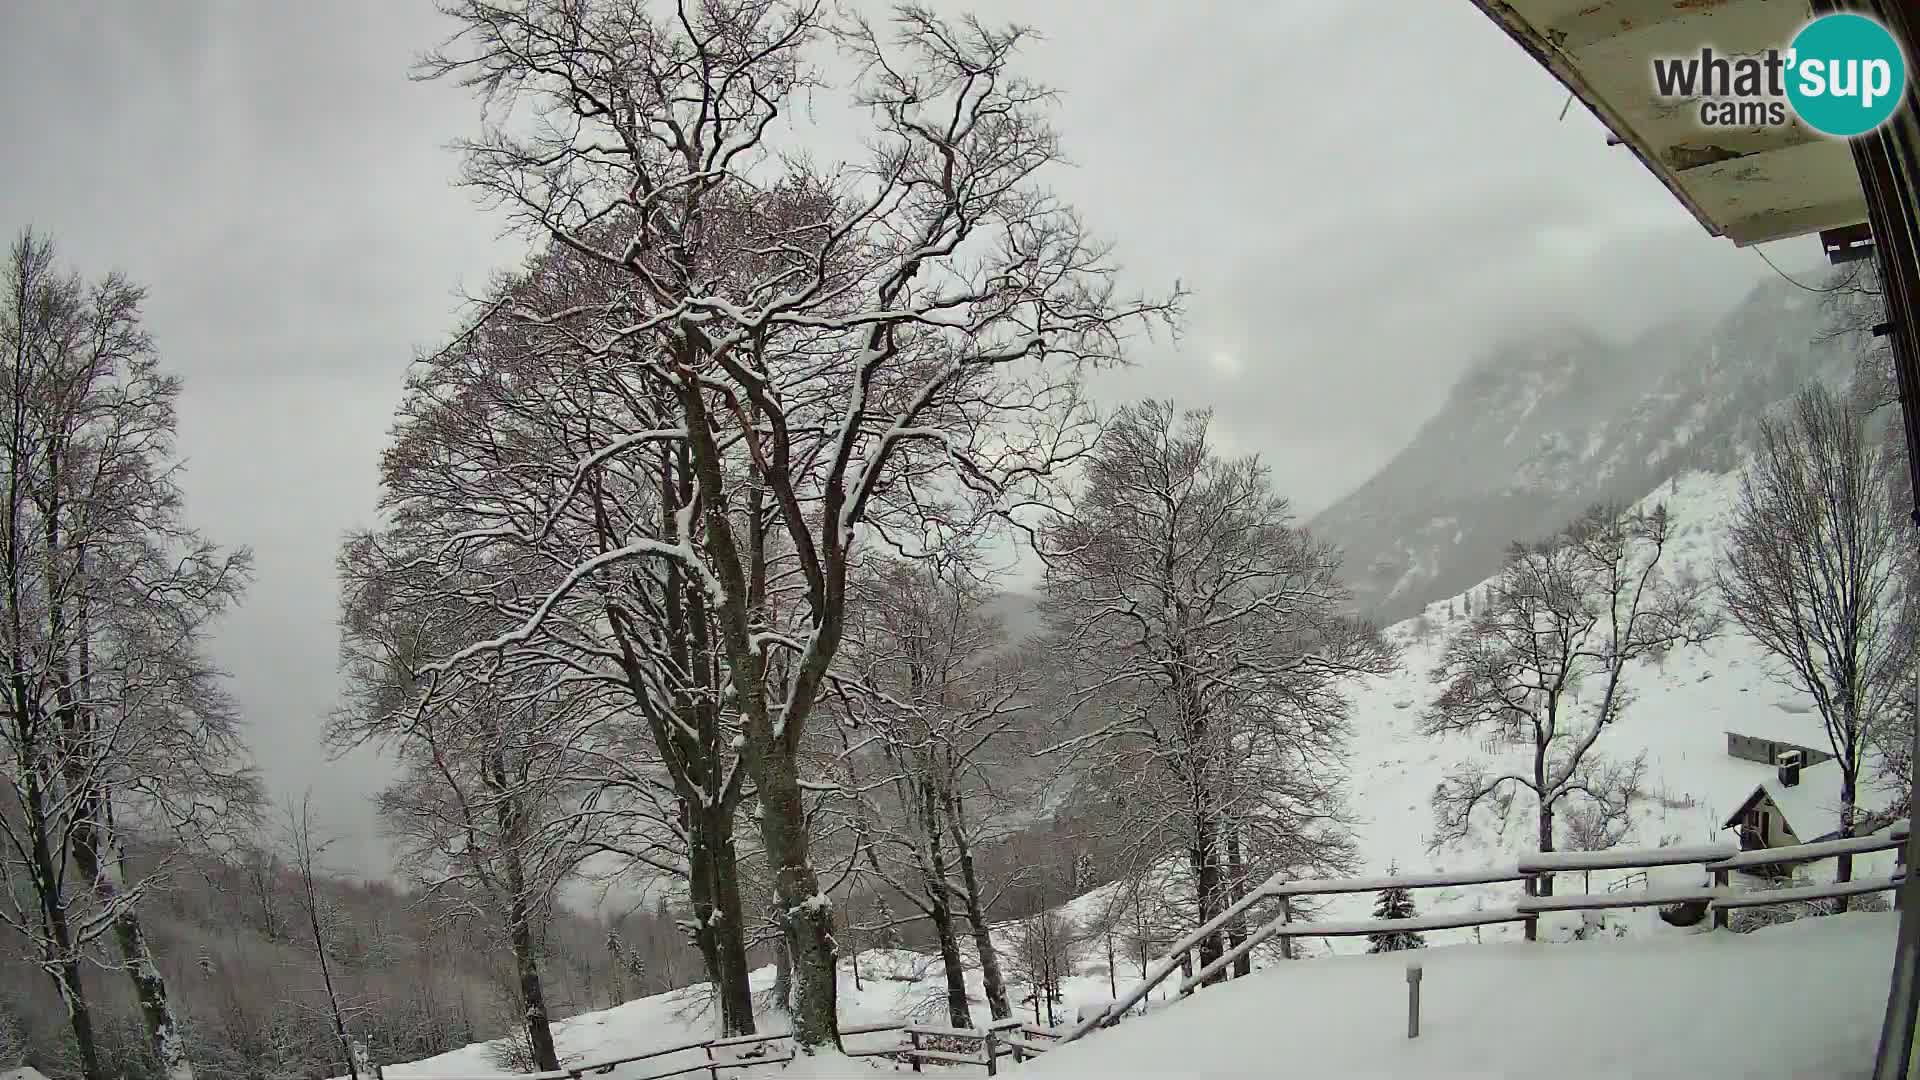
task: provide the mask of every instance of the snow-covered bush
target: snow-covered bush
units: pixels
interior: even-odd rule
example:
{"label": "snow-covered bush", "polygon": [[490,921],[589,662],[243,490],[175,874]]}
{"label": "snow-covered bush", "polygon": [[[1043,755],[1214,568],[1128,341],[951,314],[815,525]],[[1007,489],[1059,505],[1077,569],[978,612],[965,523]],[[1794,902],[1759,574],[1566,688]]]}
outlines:
{"label": "snow-covered bush", "polygon": [[[1764,927],[1783,924],[1806,918],[1835,914],[1839,909],[1837,899],[1818,899],[1734,910],[1730,915],[1729,928],[1737,933],[1747,933]],[[1866,894],[1848,898],[1849,911],[1887,911],[1891,905],[1885,894]],[[1816,883],[1801,873],[1774,880],[1763,887],[1764,891],[1808,887]]]}

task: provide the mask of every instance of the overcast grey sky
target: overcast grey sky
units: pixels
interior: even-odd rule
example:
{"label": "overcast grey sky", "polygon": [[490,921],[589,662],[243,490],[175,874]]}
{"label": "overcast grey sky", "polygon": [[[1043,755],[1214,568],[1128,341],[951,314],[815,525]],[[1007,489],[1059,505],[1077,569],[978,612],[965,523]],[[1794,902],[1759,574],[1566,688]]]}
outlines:
{"label": "overcast grey sky", "polygon": [[[1565,92],[1465,0],[981,0],[935,0],[935,8],[1020,18],[1044,32],[1023,69],[1064,91],[1058,119],[1077,168],[1055,178],[1145,282],[1185,281],[1195,292],[1182,346],[1140,350],[1138,367],[1101,383],[1106,399],[1152,394],[1215,408],[1225,443],[1266,456],[1281,489],[1310,513],[1361,481],[1401,446],[1479,349],[1506,335],[1569,318],[1621,335],[1691,308],[1724,306],[1767,270],[1756,256],[1710,239],[1578,105],[1560,121]],[[477,129],[477,107],[454,86],[408,82],[409,61],[447,30],[428,0],[331,0],[327,4],[16,0],[0,5],[0,225],[51,230],[69,261],[91,274],[117,266],[151,287],[149,320],[169,365],[187,378],[181,430],[192,518],[219,541],[256,548],[259,582],[217,643],[254,727],[256,752],[279,793],[311,786],[363,867],[379,865],[365,796],[382,778],[376,761],[325,762],[314,736],[336,694],[333,553],[343,530],[372,522],[379,452],[410,354],[449,330],[461,287],[475,290],[522,249],[450,182],[457,162],[444,145]],[[1790,271],[1818,264],[1810,239],[1769,250]]]}

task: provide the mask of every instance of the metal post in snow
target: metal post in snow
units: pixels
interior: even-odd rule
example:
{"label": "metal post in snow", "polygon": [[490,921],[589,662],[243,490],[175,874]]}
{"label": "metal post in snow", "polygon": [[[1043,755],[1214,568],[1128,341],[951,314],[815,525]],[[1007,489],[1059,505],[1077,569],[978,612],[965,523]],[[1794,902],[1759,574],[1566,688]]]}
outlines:
{"label": "metal post in snow", "polygon": [[1416,961],[1409,961],[1406,968],[1406,980],[1408,988],[1408,1023],[1407,1036],[1410,1040],[1419,1036],[1420,986],[1423,973],[1422,965]]}

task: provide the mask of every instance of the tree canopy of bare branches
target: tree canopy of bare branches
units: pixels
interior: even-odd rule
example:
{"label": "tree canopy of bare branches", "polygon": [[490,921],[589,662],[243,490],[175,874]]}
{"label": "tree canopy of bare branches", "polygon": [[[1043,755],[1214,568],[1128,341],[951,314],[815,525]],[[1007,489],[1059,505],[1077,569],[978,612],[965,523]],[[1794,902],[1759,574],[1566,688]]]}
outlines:
{"label": "tree canopy of bare branches", "polygon": [[[1914,646],[1908,557],[1891,497],[1892,458],[1874,439],[1868,418],[1871,402],[1838,396],[1817,385],[1802,392],[1785,415],[1763,421],[1753,461],[1746,472],[1717,587],[1729,616],[1782,666],[1782,680],[1813,699],[1843,776],[1838,834],[1852,835],[1856,822],[1858,782],[1876,726],[1890,722],[1912,681]],[[1839,881],[1850,877],[1851,859],[1841,858]]]}
{"label": "tree canopy of bare branches", "polygon": [[1716,631],[1716,620],[1706,608],[1706,585],[1662,565],[1673,538],[1674,522],[1663,505],[1643,514],[1599,505],[1544,542],[1514,545],[1500,575],[1490,584],[1473,620],[1450,640],[1432,677],[1442,687],[1423,716],[1427,733],[1478,733],[1496,750],[1519,744],[1527,751],[1522,767],[1464,765],[1435,790],[1435,847],[1467,835],[1478,812],[1491,808],[1503,819],[1520,790],[1533,796],[1539,851],[1556,851],[1555,814],[1564,800],[1585,800],[1607,821],[1624,820],[1644,770],[1643,757],[1608,763],[1594,748],[1630,703],[1630,666],[1681,645],[1702,643]]}
{"label": "tree canopy of bare branches", "polygon": [[0,917],[30,942],[65,1004],[86,1078],[104,1078],[79,967],[87,944],[110,934],[138,998],[151,1050],[172,1080],[191,1080],[193,1065],[137,910],[164,877],[164,865],[132,877],[124,852],[127,835],[139,829],[185,842],[214,842],[233,825],[244,829],[260,798],[221,673],[203,655],[209,625],[238,598],[250,571],[247,552],[223,553],[186,525],[173,448],[179,380],[163,372],[142,321],[143,290],[116,273],[90,283],[58,268],[52,243],[28,231],[7,253],[0,317],[6,379],[4,505],[0,510],[0,568],[6,577],[0,628],[9,673],[0,692],[5,718],[0,744],[11,804],[0,815],[0,859],[31,886],[33,911],[12,891],[14,905]]}
{"label": "tree canopy of bare branches", "polygon": [[[1071,511],[1052,518],[1044,532],[1048,616],[1057,637],[1057,657],[1076,674],[1076,693],[1104,720],[1067,747],[1088,759],[1088,775],[1125,790],[1112,803],[1139,870],[1176,853],[1190,864],[1196,921],[1203,922],[1227,907],[1257,874],[1343,870],[1355,854],[1342,799],[1347,706],[1342,685],[1352,677],[1389,670],[1395,659],[1373,628],[1349,620],[1335,552],[1293,525],[1289,504],[1272,493],[1266,471],[1256,458],[1222,459],[1209,444],[1207,413],[1179,413],[1169,404],[1147,402],[1120,410],[1089,460]],[[1201,945],[1203,961],[1223,951],[1217,937]]]}
{"label": "tree canopy of bare branches", "polygon": [[963,555],[951,551],[940,560],[875,559],[863,568],[850,618],[850,644],[841,675],[852,810],[867,872],[897,893],[933,925],[947,979],[949,1020],[957,1027],[972,1027],[957,922],[966,915],[990,1011],[996,1020],[1012,1015],[997,950],[985,912],[989,903],[975,858],[978,828],[1017,781],[1008,750],[1025,743],[1036,715],[1034,687],[1027,664],[1008,652],[1002,622],[988,609],[994,594]]}
{"label": "tree canopy of bare branches", "polygon": [[[455,566],[502,547],[537,548],[555,528],[606,519],[617,525],[569,557],[517,625],[434,662],[436,672],[552,640],[548,625],[572,598],[631,575],[672,575],[712,632],[686,653],[712,663],[757,805],[761,840],[796,969],[795,1037],[807,1048],[836,1040],[832,914],[809,851],[800,749],[844,635],[852,553],[863,535],[906,546],[960,531],[1017,503],[1058,466],[1083,452],[1090,431],[1077,380],[1083,366],[1117,362],[1128,330],[1172,315],[1172,300],[1121,297],[1108,251],[1042,182],[1061,154],[1046,115],[1049,91],[1014,74],[1010,62],[1027,32],[902,6],[882,25],[790,0],[503,2],[448,0],[457,32],[420,67],[422,77],[456,79],[499,107],[482,136],[468,143],[464,178],[550,245],[538,271],[497,291],[475,335],[490,342],[515,334],[545,371],[499,377],[522,402],[543,398],[578,419],[565,452],[527,448],[525,469],[544,494],[507,509],[491,499],[440,538],[436,560]],[[867,157],[821,169],[780,140],[798,101],[835,93],[865,125]],[[615,659],[660,686],[691,630],[669,626],[626,634]],[[645,514],[602,497],[604,473],[666,458],[671,476]],[[441,481],[450,504],[493,482],[498,465],[452,454],[407,460]],[[584,397],[623,399],[611,423],[578,406]],[[657,613],[622,609],[606,618],[662,626]],[[568,424],[537,411],[543,439]],[[450,412],[447,423],[486,424],[490,417]]]}

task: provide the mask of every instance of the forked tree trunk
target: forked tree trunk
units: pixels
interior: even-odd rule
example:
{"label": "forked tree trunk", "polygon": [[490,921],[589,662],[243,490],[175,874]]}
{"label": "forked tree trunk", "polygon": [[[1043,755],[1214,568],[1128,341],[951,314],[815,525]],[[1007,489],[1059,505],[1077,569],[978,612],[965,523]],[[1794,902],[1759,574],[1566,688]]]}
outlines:
{"label": "forked tree trunk", "polygon": [[40,883],[56,883],[59,879],[52,853],[54,848],[48,839],[40,786],[30,772],[27,780],[33,867],[45,938],[42,944],[42,966],[49,972],[68,1017],[84,1080],[108,1080],[99,1057],[90,1006],[81,979],[81,964],[73,939],[65,903],[57,888],[43,888]]}
{"label": "forked tree trunk", "polygon": [[946,795],[948,810],[947,818],[962,875],[964,904],[983,977],[983,987],[992,1018],[997,1020],[1011,1017],[1011,1006],[997,952],[984,911],[984,902],[958,799],[949,791]]}
{"label": "forked tree trunk", "polygon": [[811,864],[805,810],[796,761],[779,747],[769,746],[771,731],[763,731],[759,739],[750,736],[749,748],[762,812],[760,816],[762,841],[773,876],[774,890],[794,969],[795,996],[791,1012],[792,1033],[796,1042],[805,1052],[820,1046],[840,1047],[837,1021],[836,948],[830,899],[823,895]]}
{"label": "forked tree trunk", "polygon": [[[159,969],[136,910],[124,898],[124,853],[119,850],[112,831],[112,804],[106,792],[77,769],[71,782],[88,792],[79,802],[79,816],[72,833],[71,849],[77,869],[103,908],[115,911],[114,932],[123,967],[131,983],[149,1045],[167,1080],[193,1080],[194,1072],[181,1027],[171,1004],[165,980]],[[93,716],[87,703],[91,693],[90,613],[83,598],[77,620],[78,699],[63,687],[60,712],[70,741],[78,747],[92,742]],[[85,546],[75,547],[76,574],[84,579],[87,563]],[[68,764],[80,766],[77,755]]]}
{"label": "forked tree trunk", "polygon": [[930,780],[924,775],[918,780],[920,831],[926,842],[924,855],[916,854],[928,900],[928,914],[935,927],[945,976],[950,1023],[956,1028],[971,1028],[972,1024],[965,980],[965,969],[958,946],[948,888],[937,797]]}
{"label": "forked tree trunk", "polygon": [[[194,1072],[180,1026],[171,1006],[167,987],[136,911],[122,900],[118,852],[101,849],[100,831],[91,823],[75,830],[73,845],[76,868],[90,884],[95,897],[102,906],[121,905],[113,924],[118,951],[133,989],[149,1045],[167,1080],[192,1080]],[[90,813],[98,813],[98,800],[89,800],[96,808]]]}
{"label": "forked tree trunk", "polygon": [[716,993],[724,1036],[754,1034],[755,1026],[744,939],[744,921],[737,862],[733,851],[731,809],[682,807],[693,846],[689,854],[689,885],[695,923],[694,939]]}
{"label": "forked tree trunk", "polygon": [[716,954],[720,964],[720,997],[733,1034],[751,1034],[756,1031],[745,941],[745,924],[738,865],[732,840],[731,811],[721,833],[726,840],[716,845],[716,857],[713,861],[715,889],[714,912],[718,921],[715,931]]}
{"label": "forked tree trunk", "polygon": [[[815,646],[804,669],[795,674],[792,698],[777,709],[769,702],[767,653],[753,633],[767,618],[767,557],[764,542],[763,490],[757,482],[747,484],[746,542],[744,546],[722,495],[731,489],[723,465],[723,452],[712,437],[704,388],[691,383],[673,389],[692,443],[689,455],[692,474],[705,498],[701,512],[710,563],[727,585],[715,615],[726,663],[726,674],[743,730],[745,756],[759,802],[762,845],[795,971],[795,999],[791,1014],[791,1034],[798,1051],[809,1054],[822,1045],[841,1049],[837,1023],[837,965],[831,901],[823,892],[811,861],[805,800],[799,774],[799,737],[814,699],[800,687],[818,687],[838,645],[845,583],[845,552],[823,556],[825,575],[833,579],[814,600]],[[679,361],[688,371],[701,368],[706,352],[695,331],[683,335],[674,347]]]}

